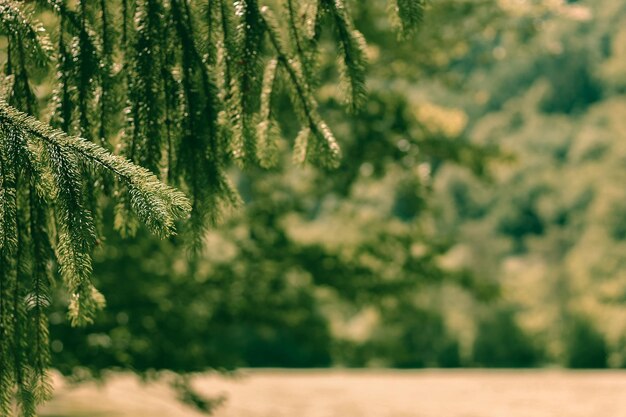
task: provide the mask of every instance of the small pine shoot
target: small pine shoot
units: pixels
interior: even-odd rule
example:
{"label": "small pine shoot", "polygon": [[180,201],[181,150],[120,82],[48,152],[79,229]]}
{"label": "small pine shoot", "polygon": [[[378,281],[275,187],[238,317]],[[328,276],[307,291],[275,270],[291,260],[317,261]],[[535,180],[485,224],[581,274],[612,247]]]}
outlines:
{"label": "small pine shoot", "polygon": [[388,6],[391,22],[396,28],[400,37],[405,39],[415,34],[419,27],[424,15],[426,4],[426,0],[388,0]]}

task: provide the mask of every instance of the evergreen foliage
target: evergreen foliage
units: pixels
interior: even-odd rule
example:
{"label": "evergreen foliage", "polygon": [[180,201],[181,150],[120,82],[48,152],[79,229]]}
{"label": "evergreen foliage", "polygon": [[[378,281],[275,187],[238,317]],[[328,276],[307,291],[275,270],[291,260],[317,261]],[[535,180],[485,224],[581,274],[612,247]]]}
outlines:
{"label": "evergreen foliage", "polygon": [[35,405],[48,396],[50,387],[45,373],[49,362],[47,310],[50,300],[50,288],[54,282],[52,264],[57,262],[64,285],[70,294],[69,316],[73,324],[79,325],[91,322],[96,310],[103,305],[104,299],[91,283],[91,252],[97,238],[93,214],[85,204],[85,189],[82,175],[87,170],[110,172],[127,187],[133,211],[151,231],[165,236],[174,232],[174,221],[185,216],[190,209],[189,202],[181,193],[163,184],[150,172],[106,151],[85,139],[69,136],[48,126],[0,101],[0,135],[2,154],[0,165],[2,192],[2,226],[0,230],[1,274],[0,289],[3,295],[0,299],[1,343],[0,391],[2,395],[1,408],[5,415],[9,414],[14,386],[18,389],[17,399],[25,415],[32,415]]}
{"label": "evergreen foliage", "polygon": [[[239,197],[224,173],[230,164],[272,166],[277,159],[281,131],[273,110],[273,97],[287,91],[301,130],[294,142],[294,160],[336,168],[340,155],[339,143],[320,113],[315,95],[315,66],[323,29],[330,26],[338,60],[339,75],[348,109],[358,111],[365,98],[365,40],[353,23],[348,4],[342,0],[274,1],[262,6],[255,0],[193,0],[35,1],[0,0],[0,33],[6,41],[0,104],[0,399],[0,417],[11,415],[14,400],[21,415],[34,415],[36,406],[51,395],[46,370],[49,364],[47,310],[57,265],[63,285],[70,295],[69,316],[74,325],[89,324],[105,300],[91,282],[91,254],[102,239],[102,201],[107,198],[116,200],[115,228],[123,235],[134,235],[140,222],[159,237],[173,234],[176,220],[190,216],[190,226],[184,229],[193,248],[200,248],[205,230],[218,220],[223,209],[238,203]],[[413,32],[424,6],[421,1],[389,1],[402,34]],[[35,94],[35,86],[51,83],[54,88],[50,96]],[[188,194],[189,200],[164,181]]]}

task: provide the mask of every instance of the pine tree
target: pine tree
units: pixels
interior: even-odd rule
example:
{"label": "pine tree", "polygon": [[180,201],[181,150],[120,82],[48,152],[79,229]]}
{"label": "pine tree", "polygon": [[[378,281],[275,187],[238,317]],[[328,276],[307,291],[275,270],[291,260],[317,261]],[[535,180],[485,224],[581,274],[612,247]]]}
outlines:
{"label": "pine tree", "polygon": [[[34,2],[0,0],[0,34],[5,41],[4,69],[0,85],[0,417],[12,415],[15,402],[20,415],[33,416],[37,405],[50,396],[47,308],[57,269],[69,297],[69,317],[74,326],[92,323],[96,311],[104,305],[104,299],[91,282],[91,253],[102,239],[102,201],[113,198],[116,203],[114,227],[123,235],[133,235],[141,223],[160,237],[174,234],[177,220],[190,219],[182,229],[192,249],[200,248],[205,230],[217,222],[224,209],[240,201],[225,172],[230,165],[271,167],[277,160],[279,129],[272,97],[287,92],[301,128],[293,144],[294,161],[329,168],[338,166],[340,155],[339,143],[317,108],[315,68],[321,42],[331,38],[338,56],[338,70],[347,108],[356,112],[365,100],[365,40],[355,25],[345,0],[281,0],[262,5],[256,0],[105,0],[95,1],[38,0]],[[422,0],[389,0],[389,9],[402,36],[413,34],[425,7]],[[54,87],[50,97],[37,96],[35,86],[51,83]],[[45,25],[36,18],[45,15]]]}

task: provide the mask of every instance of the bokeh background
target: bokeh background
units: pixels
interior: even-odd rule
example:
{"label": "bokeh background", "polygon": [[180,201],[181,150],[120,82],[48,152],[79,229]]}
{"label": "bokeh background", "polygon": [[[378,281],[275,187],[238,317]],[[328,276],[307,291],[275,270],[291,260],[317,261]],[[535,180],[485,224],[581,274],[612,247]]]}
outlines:
{"label": "bokeh background", "polygon": [[[329,81],[320,87],[323,111],[341,139],[345,156],[339,169],[327,171],[285,163],[272,170],[231,171],[245,204],[207,235],[204,253],[193,259],[179,240],[160,241],[144,232],[129,240],[111,233],[96,255],[95,280],[109,304],[93,326],[75,330],[66,325],[63,298],[51,316],[54,362],[66,374],[80,367],[96,371],[111,367],[189,371],[243,367],[514,367],[559,366],[577,368],[626,367],[626,272],[626,141],[626,3],[610,0],[579,2],[513,0],[509,1],[444,1],[432,3],[420,33],[413,39],[399,41],[389,26],[383,2],[355,3],[355,20],[369,41],[369,99],[363,111],[349,117],[340,109],[331,56],[323,67]],[[290,137],[288,118],[284,118],[285,136]]]}
{"label": "bokeh background", "polygon": [[[384,1],[352,2],[356,25],[368,40],[368,100],[362,111],[346,117],[337,85],[334,56],[322,52],[321,111],[338,136],[344,155],[340,169],[327,171],[294,165],[288,156],[272,170],[232,170],[231,175],[245,202],[206,236],[203,253],[193,258],[180,239],[158,240],[141,230],[136,237],[123,239],[111,231],[95,255],[94,282],[107,299],[107,307],[90,327],[76,330],[67,324],[65,295],[59,293],[50,316],[53,359],[56,369],[77,382],[112,370],[137,372],[148,378],[161,378],[165,369],[183,374],[253,368],[625,368],[626,356],[626,2],[619,0],[444,0],[431,2],[418,35],[399,41],[389,22]],[[213,405],[191,389],[189,379],[165,374],[184,401],[209,410]],[[285,99],[281,124],[286,138],[297,134]]]}

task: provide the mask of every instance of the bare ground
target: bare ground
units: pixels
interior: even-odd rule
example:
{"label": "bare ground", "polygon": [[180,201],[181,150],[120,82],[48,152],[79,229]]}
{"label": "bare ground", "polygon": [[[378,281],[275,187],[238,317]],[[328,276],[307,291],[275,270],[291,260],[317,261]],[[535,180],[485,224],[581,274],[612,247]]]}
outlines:
{"label": "bare ground", "polygon": [[[196,386],[202,392],[213,396],[227,394],[227,402],[216,411],[215,417],[521,417],[626,417],[626,371],[605,371],[573,372],[553,370],[506,371],[465,370],[451,371],[320,370],[310,371],[257,370],[243,372],[236,379],[212,375],[196,379]],[[201,415],[177,403],[171,390],[163,384],[143,385],[130,375],[114,375],[101,388],[91,383],[72,388],[59,382],[56,397],[42,409],[41,417],[82,416],[107,417],[196,417]]]}

